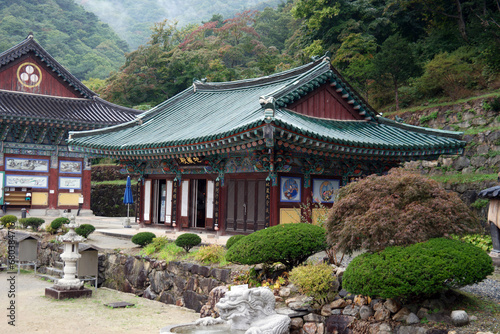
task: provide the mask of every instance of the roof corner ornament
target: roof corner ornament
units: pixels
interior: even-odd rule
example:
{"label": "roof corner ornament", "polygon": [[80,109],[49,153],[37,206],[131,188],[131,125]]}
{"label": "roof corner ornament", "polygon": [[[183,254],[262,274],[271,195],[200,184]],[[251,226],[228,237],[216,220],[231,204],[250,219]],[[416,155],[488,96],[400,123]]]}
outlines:
{"label": "roof corner ornament", "polygon": [[276,105],[276,101],[274,97],[268,97],[262,96],[259,98],[259,102],[264,110],[264,122],[269,123],[274,120],[275,116]]}
{"label": "roof corner ornament", "polygon": [[331,55],[330,51],[326,51],[324,57],[323,61],[326,62],[328,62],[329,63],[331,59]]}

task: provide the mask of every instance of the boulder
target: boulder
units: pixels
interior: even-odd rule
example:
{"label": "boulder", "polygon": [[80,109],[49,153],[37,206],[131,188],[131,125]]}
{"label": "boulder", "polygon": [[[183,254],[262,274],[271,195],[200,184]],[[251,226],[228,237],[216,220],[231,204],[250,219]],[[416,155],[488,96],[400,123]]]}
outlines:
{"label": "boulder", "polygon": [[360,309],[359,306],[355,305],[349,305],[345,307],[342,313],[344,315],[356,317],[358,314]]}
{"label": "boulder", "polygon": [[362,320],[366,320],[370,317],[374,315],[374,311],[373,310],[370,306],[364,305],[360,307],[359,313],[360,317]]}
{"label": "boulder", "polygon": [[377,321],[384,321],[389,319],[390,317],[390,312],[388,309],[384,308],[380,308],[380,309],[376,311],[374,315],[374,319]]}
{"label": "boulder", "polygon": [[392,313],[397,313],[401,308],[402,307],[400,302],[395,299],[390,298],[386,300],[386,301],[384,304],[385,308],[386,308]]}
{"label": "boulder", "polygon": [[408,325],[415,324],[419,323],[420,321],[419,317],[415,314],[414,313],[410,313],[406,318],[406,322]]}
{"label": "boulder", "polygon": [[410,310],[405,307],[402,308],[391,318],[395,321],[400,321],[398,322],[406,321],[406,319],[411,312],[410,311]]}
{"label": "boulder", "polygon": [[454,326],[464,326],[468,324],[469,322],[469,317],[467,313],[465,311],[461,310],[453,310],[451,314],[451,320]]}

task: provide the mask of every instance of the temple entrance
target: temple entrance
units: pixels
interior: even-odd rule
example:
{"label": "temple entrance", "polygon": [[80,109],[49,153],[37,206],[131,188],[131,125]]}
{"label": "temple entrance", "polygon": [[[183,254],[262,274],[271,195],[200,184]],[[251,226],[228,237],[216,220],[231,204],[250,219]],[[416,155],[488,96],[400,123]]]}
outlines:
{"label": "temple entrance", "polygon": [[227,210],[226,231],[231,232],[253,232],[265,228],[265,180],[229,180],[228,183]]}
{"label": "temple entrance", "polygon": [[190,203],[189,218],[192,227],[205,228],[206,208],[206,204],[207,196],[206,192],[207,184],[207,180],[203,179],[193,180],[192,179],[190,192],[191,196]]}
{"label": "temple entrance", "polygon": [[153,180],[152,208],[152,224],[164,224],[169,225],[171,224],[172,208],[172,195],[173,181],[169,180],[161,179]]}
{"label": "temple entrance", "polygon": [[181,228],[196,228],[213,229],[214,203],[214,181],[207,179],[188,179],[181,182],[180,215]]}

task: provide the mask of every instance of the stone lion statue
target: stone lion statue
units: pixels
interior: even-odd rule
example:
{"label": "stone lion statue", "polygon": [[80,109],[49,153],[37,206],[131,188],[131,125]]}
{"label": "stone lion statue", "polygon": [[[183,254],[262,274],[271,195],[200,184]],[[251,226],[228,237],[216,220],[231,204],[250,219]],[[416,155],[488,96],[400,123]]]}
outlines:
{"label": "stone lion statue", "polygon": [[290,318],[285,315],[280,315],[275,312],[275,298],[273,293],[268,287],[261,287],[250,289],[239,289],[235,291],[228,291],[225,295],[216,305],[221,318],[205,318],[199,319],[196,323],[200,325],[212,325],[222,323],[228,323],[232,329],[245,331],[245,334],[284,334],[289,333]]}

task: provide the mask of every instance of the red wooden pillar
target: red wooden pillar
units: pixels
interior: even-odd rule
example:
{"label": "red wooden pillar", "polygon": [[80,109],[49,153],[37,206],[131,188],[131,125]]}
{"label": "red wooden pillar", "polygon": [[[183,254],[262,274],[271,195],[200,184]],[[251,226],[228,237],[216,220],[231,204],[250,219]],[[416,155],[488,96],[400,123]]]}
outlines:
{"label": "red wooden pillar", "polygon": [[[51,163],[53,159],[58,159],[57,157],[51,156],[50,159],[49,177],[48,188],[48,209],[55,209],[58,207],[59,179],[59,163],[55,164]],[[57,168],[51,168],[54,164]]]}
{"label": "red wooden pillar", "polygon": [[82,209],[89,210],[90,210],[91,192],[91,170],[89,169],[83,169],[82,174],[82,194],[84,199],[82,207]]}
{"label": "red wooden pillar", "polygon": [[306,218],[309,223],[312,223],[312,209],[313,201],[312,182],[311,177],[308,175],[304,175],[304,185],[301,198],[302,206],[301,215]]}
{"label": "red wooden pillar", "polygon": [[274,226],[279,224],[279,202],[280,198],[279,187],[279,183],[275,181],[275,185],[271,180],[271,185],[270,212],[270,226]]}
{"label": "red wooden pillar", "polygon": [[228,189],[226,180],[222,177],[220,177],[219,181],[215,181],[220,183],[219,184],[219,202],[218,211],[219,209],[218,228],[219,230],[221,235],[225,235],[226,229],[226,221],[227,211],[226,213],[227,205],[227,195]]}

